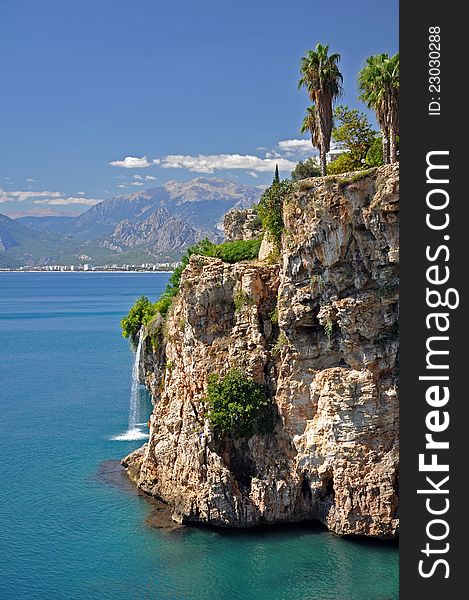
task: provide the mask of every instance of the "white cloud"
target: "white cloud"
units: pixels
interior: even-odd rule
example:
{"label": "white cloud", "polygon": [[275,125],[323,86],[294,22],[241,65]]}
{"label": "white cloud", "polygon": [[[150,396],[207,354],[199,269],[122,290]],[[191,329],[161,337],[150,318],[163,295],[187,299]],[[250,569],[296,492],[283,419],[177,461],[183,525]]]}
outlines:
{"label": "white cloud", "polygon": [[[313,156],[316,152],[312,146],[311,141],[307,139],[289,139],[279,141],[274,149],[259,146],[258,151],[264,151],[264,157],[247,154],[209,154],[187,155],[181,154],[167,155],[160,158],[136,157],[128,156],[121,160],[116,160],[109,163],[113,166],[125,168],[145,168],[156,165],[168,169],[186,169],[192,172],[212,174],[216,171],[223,170],[244,170],[254,177],[253,173],[272,172],[277,164],[280,171],[290,171],[295,168],[296,162],[306,154]],[[134,180],[145,181],[157,179],[150,175],[145,176],[133,175]]]}
{"label": "white cloud", "polygon": [[81,191],[77,192],[77,195],[80,196],[84,196],[86,195],[85,192]]}
{"label": "white cloud", "polygon": [[158,164],[158,161],[149,159],[145,156],[141,157],[142,158],[128,156],[121,160],[111,161],[109,164],[112,166],[126,168],[146,168],[154,164]]}
{"label": "white cloud", "polygon": [[62,198],[58,198],[43,200],[32,200],[33,204],[44,205],[42,204],[51,205],[72,205],[76,204],[81,205],[95,205],[103,200],[97,199],[86,198],[80,197],[64,197]]}
{"label": "white cloud", "polygon": [[278,146],[281,152],[285,153],[288,156],[295,154],[313,153],[315,150],[312,145],[311,140],[305,139],[291,139],[289,140],[283,140],[278,142]]}
{"label": "white cloud", "polygon": [[[117,187],[121,189],[126,188],[130,186],[139,187],[145,185],[144,181],[145,182],[158,180],[155,176],[149,175],[142,176],[142,175],[137,174],[133,176],[133,180],[131,181],[121,182]],[[124,179],[126,178],[120,175],[117,179]]]}
{"label": "white cloud", "polygon": [[278,164],[279,169],[284,171],[293,169],[297,164],[285,158],[272,159],[270,158],[262,158],[251,155],[227,154],[218,154],[216,155],[199,155],[195,156],[187,155],[169,155],[161,159],[161,167],[166,168],[182,168],[194,172],[211,174],[218,170],[244,169],[245,170],[259,172],[267,172],[275,170],[275,165]]}
{"label": "white cloud", "polygon": [[248,172],[248,174],[255,178],[259,177],[258,176],[258,174],[253,171],[249,171],[251,172]]}
{"label": "white cloud", "polygon": [[38,181],[32,178],[28,178],[27,177],[26,182],[31,183]]}
{"label": "white cloud", "polygon": [[156,180],[157,178],[151,175],[147,175],[143,176],[138,174],[134,175],[133,174],[133,178],[137,180],[144,181]]}
{"label": "white cloud", "polygon": [[0,203],[5,203],[9,202],[14,203],[31,202],[32,204],[45,205],[64,205],[75,204],[92,205],[102,201],[98,199],[85,198],[80,194],[75,197],[73,196],[68,197],[67,195],[61,192],[43,190],[45,191],[23,191],[25,190],[7,191],[1,188],[0,189]]}
{"label": "white cloud", "polygon": [[0,202],[25,202],[34,198],[46,197],[53,198],[57,198],[63,196],[62,192],[44,191],[26,191],[22,190],[12,191],[8,191],[0,188]]}

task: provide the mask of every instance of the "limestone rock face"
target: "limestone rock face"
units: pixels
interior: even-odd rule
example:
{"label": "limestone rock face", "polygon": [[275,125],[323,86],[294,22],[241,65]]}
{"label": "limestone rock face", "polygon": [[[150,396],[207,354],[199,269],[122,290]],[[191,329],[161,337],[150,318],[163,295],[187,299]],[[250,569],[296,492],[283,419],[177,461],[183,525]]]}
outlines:
{"label": "limestone rock face", "polygon": [[262,227],[258,217],[257,212],[253,209],[234,209],[225,214],[223,225],[224,230],[227,241],[247,240],[258,239],[262,233]]}
{"label": "limestone rock face", "polygon": [[[169,503],[176,521],[240,527],[264,523],[318,519],[335,533],[394,538],[398,529],[398,166],[377,168],[361,176],[342,180],[328,177],[308,180],[286,201],[284,209],[285,232],[281,246],[281,265],[268,265],[261,261],[229,265],[217,259],[193,256],[182,276],[181,290],[164,324],[152,324],[146,333],[145,350],[146,381],[154,401],[149,443],[124,459],[129,475],[143,490]],[[211,373],[224,373],[236,366],[270,389],[277,412],[276,428],[272,435],[258,435],[246,440],[216,439],[204,414],[207,379]]]}

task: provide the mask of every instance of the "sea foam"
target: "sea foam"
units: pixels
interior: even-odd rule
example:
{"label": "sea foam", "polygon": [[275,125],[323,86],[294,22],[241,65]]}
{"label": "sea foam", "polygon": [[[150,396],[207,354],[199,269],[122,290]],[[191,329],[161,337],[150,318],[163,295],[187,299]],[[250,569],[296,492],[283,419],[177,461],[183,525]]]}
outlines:
{"label": "sea foam", "polygon": [[135,427],[128,430],[123,434],[111,437],[111,440],[116,441],[131,441],[147,439],[149,436],[149,434],[141,431],[139,428]]}

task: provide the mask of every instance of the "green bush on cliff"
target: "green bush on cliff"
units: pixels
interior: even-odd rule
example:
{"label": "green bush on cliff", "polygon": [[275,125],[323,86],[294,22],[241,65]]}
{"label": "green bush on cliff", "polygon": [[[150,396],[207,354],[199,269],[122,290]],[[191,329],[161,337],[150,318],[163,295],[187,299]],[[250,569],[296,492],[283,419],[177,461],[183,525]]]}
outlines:
{"label": "green bush on cliff", "polygon": [[280,245],[282,233],[284,229],[283,214],[283,206],[286,198],[291,192],[293,188],[293,183],[289,180],[284,180],[278,182],[274,180],[273,184],[264,191],[259,202],[258,209],[258,213],[262,221],[263,228],[267,233],[270,240],[278,246]]}
{"label": "green bush on cliff", "polygon": [[299,181],[303,179],[314,177],[319,177],[321,174],[320,168],[317,162],[314,158],[309,158],[304,161],[298,162],[295,168],[291,173],[291,177],[293,181]]}
{"label": "green bush on cliff", "polygon": [[135,340],[142,325],[146,321],[154,315],[154,306],[146,296],[141,296],[130,309],[128,315],[122,318],[121,323],[122,333],[123,337],[129,338]]}
{"label": "green bush on cliff", "polygon": [[241,311],[243,307],[254,304],[253,298],[247,294],[241,289],[234,295],[234,300],[235,312]]}
{"label": "green bush on cliff", "polygon": [[153,303],[145,296],[141,296],[130,309],[128,314],[122,318],[121,323],[122,334],[124,338],[129,338],[134,342],[141,327],[148,324],[159,314],[165,317],[172,303],[173,298],[177,293],[179,289],[179,281],[177,286],[171,280],[174,275],[174,272],[163,293],[157,301]]}
{"label": "green bush on cliff", "polygon": [[264,434],[272,432],[274,424],[270,401],[267,395],[265,386],[256,383],[252,378],[248,377],[239,369],[232,369],[224,376],[213,375],[209,377],[206,400],[208,407],[207,416],[216,433],[221,435],[228,433],[235,438],[248,438],[257,433]]}
{"label": "green bush on cliff", "polygon": [[215,246],[212,256],[219,258],[225,262],[232,263],[248,260],[255,260],[258,256],[261,243],[261,240],[254,239],[252,240],[242,240],[230,242],[225,242],[219,245]]}
{"label": "green bush on cliff", "polygon": [[219,258],[225,262],[232,263],[248,260],[252,260],[257,258],[262,240],[255,239],[251,240],[242,240],[230,242],[224,242],[217,245],[206,238],[187,250],[181,261],[181,263],[175,270],[170,280],[167,291],[176,295],[179,290],[180,279],[183,271],[189,262],[191,256],[194,255]]}
{"label": "green bush on cliff", "polygon": [[364,165],[356,160],[351,153],[347,152],[340,155],[332,162],[327,165],[327,174],[331,175],[358,171],[364,168]]}
{"label": "green bush on cliff", "polygon": [[384,164],[383,155],[383,150],[382,141],[381,137],[377,137],[370,146],[366,155],[365,162],[367,167],[371,167],[380,166]]}

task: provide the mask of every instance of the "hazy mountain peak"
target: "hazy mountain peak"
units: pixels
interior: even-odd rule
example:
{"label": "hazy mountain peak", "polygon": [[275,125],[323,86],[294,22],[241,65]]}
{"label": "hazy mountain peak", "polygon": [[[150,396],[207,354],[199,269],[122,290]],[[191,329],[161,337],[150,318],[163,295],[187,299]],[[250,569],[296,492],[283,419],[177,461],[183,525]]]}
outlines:
{"label": "hazy mountain peak", "polygon": [[28,217],[15,221],[4,217],[0,224],[7,223],[9,228],[0,227],[3,231],[0,252],[6,260],[5,253],[16,253],[19,260],[31,262],[56,260],[61,252],[67,250],[75,255],[100,256],[99,260],[104,260],[103,248],[106,252],[106,260],[113,260],[112,255],[121,255],[129,251],[138,251],[140,256],[157,255],[163,253],[176,257],[181,255],[185,248],[205,236],[218,241],[221,236],[219,227],[225,213],[234,208],[247,208],[260,199],[261,191],[255,187],[216,177],[201,176],[185,182],[170,181],[160,186],[112,197],[93,206],[77,217]]}
{"label": "hazy mountain peak", "polygon": [[199,177],[185,182],[170,181],[166,182],[163,187],[167,190],[171,199],[177,203],[208,201],[222,201],[231,200],[233,204],[243,201],[250,205],[258,198],[259,193],[256,188],[230,180],[223,179],[216,177]]}
{"label": "hazy mountain peak", "polygon": [[5,223],[5,224],[14,222],[11,218],[5,215],[0,213],[0,223]]}

